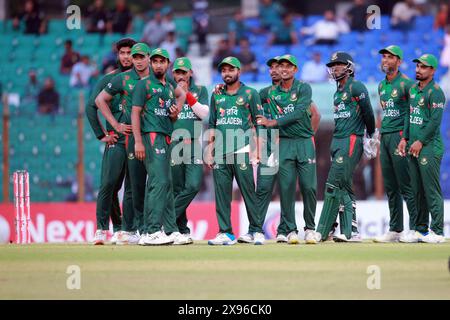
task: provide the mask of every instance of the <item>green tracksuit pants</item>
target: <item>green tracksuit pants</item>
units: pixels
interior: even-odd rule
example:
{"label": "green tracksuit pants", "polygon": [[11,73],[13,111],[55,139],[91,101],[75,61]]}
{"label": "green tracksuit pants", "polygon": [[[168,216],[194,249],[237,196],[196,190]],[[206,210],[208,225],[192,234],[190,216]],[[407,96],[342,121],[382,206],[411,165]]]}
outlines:
{"label": "green tracksuit pants", "polygon": [[254,232],[263,232],[260,222],[261,220],[258,215],[259,206],[258,206],[252,165],[250,164],[248,152],[244,156],[243,161],[239,161],[242,155],[231,154],[226,156],[222,164],[215,164],[213,172],[213,176],[215,189],[216,211],[219,228],[219,232],[232,234],[231,215],[231,205],[233,189],[233,179],[235,177],[244,200],[250,225],[255,227]]}
{"label": "green tracksuit pants", "polygon": [[402,136],[400,132],[382,133],[380,144],[380,157],[385,191],[387,195],[390,213],[390,218],[389,231],[402,232],[404,228],[403,217],[403,198],[406,202],[409,214],[409,230],[415,230],[415,223],[417,216],[417,211],[413,192],[410,180],[408,160],[406,157],[401,157],[397,148]]}
{"label": "green tracksuit pants", "polygon": [[443,235],[444,219],[444,212],[443,199],[440,182],[440,167],[443,156],[434,152],[432,144],[424,146],[420,153],[418,158],[413,157],[409,157],[409,166],[411,183],[417,208],[417,219],[415,225],[417,231],[424,233],[428,232],[429,220],[429,214],[431,214],[431,228],[437,235]]}
{"label": "green tracksuit pants", "polygon": [[[279,168],[277,167],[270,167],[264,164],[260,163],[258,167],[257,176],[257,191],[256,189],[258,203],[259,207],[258,212],[259,218],[255,225],[249,225],[249,233],[254,232],[259,228],[256,226],[263,226],[270,202],[271,202],[273,189],[276,181]],[[279,229],[282,225],[280,221]]]}
{"label": "green tracksuit pants", "polygon": [[[200,190],[203,176],[202,153],[200,142],[198,139],[188,139],[175,142],[172,143],[172,148],[182,145],[183,148],[180,153],[172,154],[172,158],[171,162],[172,168],[172,175],[176,220],[179,231],[184,234],[191,232],[187,225],[188,221],[186,211],[188,207]],[[185,152],[182,150],[188,150],[191,152]],[[174,158],[176,155],[177,159]]]}
{"label": "green tracksuit pants", "polygon": [[283,225],[279,226],[278,231],[279,234],[288,234],[293,231],[298,231],[295,219],[295,200],[296,182],[298,177],[301,195],[304,205],[303,215],[305,222],[305,229],[315,230],[315,223],[314,219],[317,201],[316,196],[317,184],[316,161],[314,138],[299,138],[293,139],[280,137],[279,154],[280,158],[279,165],[278,181],[280,190],[281,214],[280,224],[285,222],[285,230]]}

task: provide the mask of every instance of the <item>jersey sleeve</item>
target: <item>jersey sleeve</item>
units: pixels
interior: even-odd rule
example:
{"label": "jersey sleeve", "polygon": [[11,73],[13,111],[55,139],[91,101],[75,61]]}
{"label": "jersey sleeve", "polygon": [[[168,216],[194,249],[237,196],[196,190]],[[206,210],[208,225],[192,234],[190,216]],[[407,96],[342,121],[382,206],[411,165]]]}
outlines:
{"label": "jersey sleeve", "polygon": [[371,103],[369,94],[365,86],[359,82],[355,82],[352,88],[352,96],[357,102],[360,108],[362,117],[365,124],[367,131],[367,133],[370,137],[374,133],[375,129],[375,119]]}
{"label": "jersey sleeve", "polygon": [[440,90],[436,90],[431,93],[429,99],[430,117],[429,121],[425,127],[421,131],[418,140],[422,142],[424,146],[425,145],[429,144],[433,139],[439,129],[442,120],[444,105],[445,107],[445,98],[444,93]]}
{"label": "jersey sleeve", "polygon": [[259,115],[263,115],[263,110],[259,94],[256,90],[252,90],[250,100],[250,111],[252,119],[252,122],[256,130],[257,135],[259,135],[260,125],[257,124],[257,120],[256,116]]}
{"label": "jersey sleeve", "polygon": [[147,99],[146,98],[146,86],[147,80],[139,80],[136,85],[133,91],[132,96],[132,106],[140,107],[144,107]]}
{"label": "jersey sleeve", "polygon": [[216,127],[217,114],[216,110],[215,97],[214,93],[211,97],[210,105],[209,122],[209,128],[211,129]]}
{"label": "jersey sleeve", "polygon": [[294,111],[288,114],[277,119],[277,123],[279,127],[285,126],[295,122],[299,120],[303,116],[305,116],[305,113],[309,107],[312,101],[312,90],[310,85],[306,83],[302,83],[298,95],[299,98],[294,106]]}
{"label": "jersey sleeve", "polygon": [[112,78],[110,82],[108,82],[104,88],[105,92],[111,95],[111,96],[115,96],[117,94],[121,93],[122,89],[123,89],[122,84],[122,76],[119,74]]}
{"label": "jersey sleeve", "polygon": [[103,131],[100,121],[98,117],[97,107],[95,103],[96,96],[103,90],[107,83],[107,77],[103,77],[100,81],[98,81],[94,89],[89,98],[85,108],[85,112],[88,119],[90,125],[97,139],[102,139],[105,134]]}
{"label": "jersey sleeve", "polygon": [[198,102],[199,102],[204,105],[208,105],[208,92],[206,88],[207,87],[202,86],[200,92]]}

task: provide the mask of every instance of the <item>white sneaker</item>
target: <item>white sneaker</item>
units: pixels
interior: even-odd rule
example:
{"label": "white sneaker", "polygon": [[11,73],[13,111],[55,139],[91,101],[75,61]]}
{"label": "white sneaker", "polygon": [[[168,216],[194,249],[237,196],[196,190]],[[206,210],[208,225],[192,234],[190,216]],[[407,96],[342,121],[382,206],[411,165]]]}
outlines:
{"label": "white sneaker", "polygon": [[334,236],[333,239],[336,242],[350,242],[357,243],[362,242],[362,238],[361,238],[359,233],[352,233],[352,234],[351,238],[347,238],[345,234],[339,234]]}
{"label": "white sneaker", "polygon": [[168,245],[173,243],[173,239],[172,239],[165,234],[164,232],[158,231],[151,234],[150,235],[149,233],[144,241],[145,245]]}
{"label": "white sneaker", "polygon": [[254,244],[257,245],[263,245],[265,242],[265,238],[264,234],[259,232],[255,232],[254,235]]}
{"label": "white sneaker", "polygon": [[185,245],[189,244],[189,237],[179,232],[174,232],[167,236],[169,238],[173,241],[173,245]]}
{"label": "white sneaker", "polygon": [[399,241],[402,243],[417,243],[424,237],[420,232],[412,230],[409,231],[403,234],[404,235],[400,237]]}
{"label": "white sneaker", "polygon": [[187,242],[188,241],[187,245],[188,244],[193,244],[194,242],[194,241],[190,233],[189,233],[182,234],[188,238]]}
{"label": "white sneaker", "polygon": [[135,245],[139,243],[141,236],[140,236],[138,231],[132,232],[130,232],[122,231],[121,234],[118,239],[116,244],[119,245]]}
{"label": "white sneaker", "polygon": [[110,242],[112,245],[116,245],[119,238],[120,238],[122,231],[116,231],[118,232],[114,232],[110,240]]}
{"label": "white sneaker", "polygon": [[107,235],[107,231],[105,230],[97,230],[94,236],[93,243],[95,245],[104,245],[104,244],[106,241]]}
{"label": "white sneaker", "polygon": [[139,241],[138,240],[138,245],[144,246],[146,245],[145,242],[148,238],[149,234],[147,233],[145,233],[141,235]]}
{"label": "white sneaker", "polygon": [[326,240],[328,241],[332,241],[334,237],[335,232],[339,224],[336,222],[334,222],[332,227],[330,231]]}
{"label": "white sneaker", "polygon": [[286,235],[282,234],[278,234],[276,238],[276,242],[279,243],[287,243],[288,239]]}
{"label": "white sneaker", "polygon": [[373,242],[378,243],[385,243],[398,242],[400,239],[402,235],[402,232],[389,231],[383,235],[374,239],[373,238]]}
{"label": "white sneaker", "polygon": [[252,233],[249,233],[245,234],[239,237],[237,241],[239,243],[254,243],[254,235]]}
{"label": "white sneaker", "polygon": [[320,234],[313,230],[308,229],[306,230],[305,231],[305,240],[306,244],[317,244],[319,241],[320,243],[321,236]]}
{"label": "white sneaker", "polygon": [[430,230],[428,234],[419,239],[419,242],[430,243],[443,243],[446,241],[444,236],[440,235],[437,235],[434,231]]}
{"label": "white sneaker", "polygon": [[298,235],[296,231],[293,231],[291,232],[287,235],[288,242],[287,240],[288,245],[289,244],[299,244],[299,240]]}
{"label": "white sneaker", "polygon": [[208,241],[208,244],[211,245],[233,245],[237,243],[235,236],[231,234],[225,233],[218,233],[216,237],[215,238]]}

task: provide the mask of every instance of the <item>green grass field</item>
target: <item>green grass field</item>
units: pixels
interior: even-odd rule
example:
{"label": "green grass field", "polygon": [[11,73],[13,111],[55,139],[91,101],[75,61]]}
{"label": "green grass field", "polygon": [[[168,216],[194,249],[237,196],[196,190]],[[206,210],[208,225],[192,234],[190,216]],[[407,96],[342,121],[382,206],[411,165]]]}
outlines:
{"label": "green grass field", "polygon": [[[450,274],[448,268],[450,252],[450,243],[437,245],[417,244],[375,244],[368,242],[357,244],[326,243],[314,246],[301,244],[296,246],[282,245],[270,241],[264,246],[243,245],[239,244],[231,247],[211,247],[202,241],[190,246],[146,247],[130,246],[126,247],[71,244],[35,244],[27,246],[0,245],[0,299],[450,299]],[[66,283],[69,276],[66,272],[69,265],[79,265],[81,272],[81,290],[67,290]],[[379,266],[381,273],[381,290],[368,290],[367,285],[368,277],[367,268],[371,265]]]}

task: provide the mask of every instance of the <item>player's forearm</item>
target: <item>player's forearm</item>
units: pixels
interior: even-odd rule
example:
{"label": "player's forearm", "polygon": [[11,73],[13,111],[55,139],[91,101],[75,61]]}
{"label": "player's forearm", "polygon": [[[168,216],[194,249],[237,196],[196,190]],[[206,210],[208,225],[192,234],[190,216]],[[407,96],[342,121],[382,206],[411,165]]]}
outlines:
{"label": "player's forearm", "polygon": [[105,135],[105,131],[98,117],[97,107],[96,109],[95,105],[89,104],[87,104],[85,110],[86,115],[88,119],[90,125],[93,131],[97,138],[98,139],[102,139]]}
{"label": "player's forearm", "polygon": [[134,138],[136,143],[142,143],[141,125],[140,120],[140,116],[142,109],[143,108],[139,107],[133,106],[132,109],[131,116],[132,130]]}
{"label": "player's forearm", "polygon": [[101,93],[95,100],[95,102],[98,108],[102,114],[108,122],[113,128],[117,128],[119,125],[118,121],[115,119],[110,109],[108,104],[110,101],[105,98]]}
{"label": "player's forearm", "polygon": [[202,104],[189,92],[188,91],[185,97],[186,101],[196,115],[202,120],[206,119],[209,115],[209,107],[206,105]]}
{"label": "player's forearm", "polygon": [[306,115],[306,108],[296,107],[293,112],[290,113],[277,119],[276,118],[277,126],[280,127],[286,126],[298,121],[299,120],[304,116]]}
{"label": "player's forearm", "polygon": [[317,107],[313,102],[311,105],[311,125],[314,132],[315,133],[316,133],[319,127],[321,116],[321,115]]}
{"label": "player's forearm", "polygon": [[367,97],[364,103],[361,103],[360,105],[362,112],[362,116],[366,127],[367,133],[371,137],[375,130],[375,119],[372,107],[371,106],[370,102]]}

